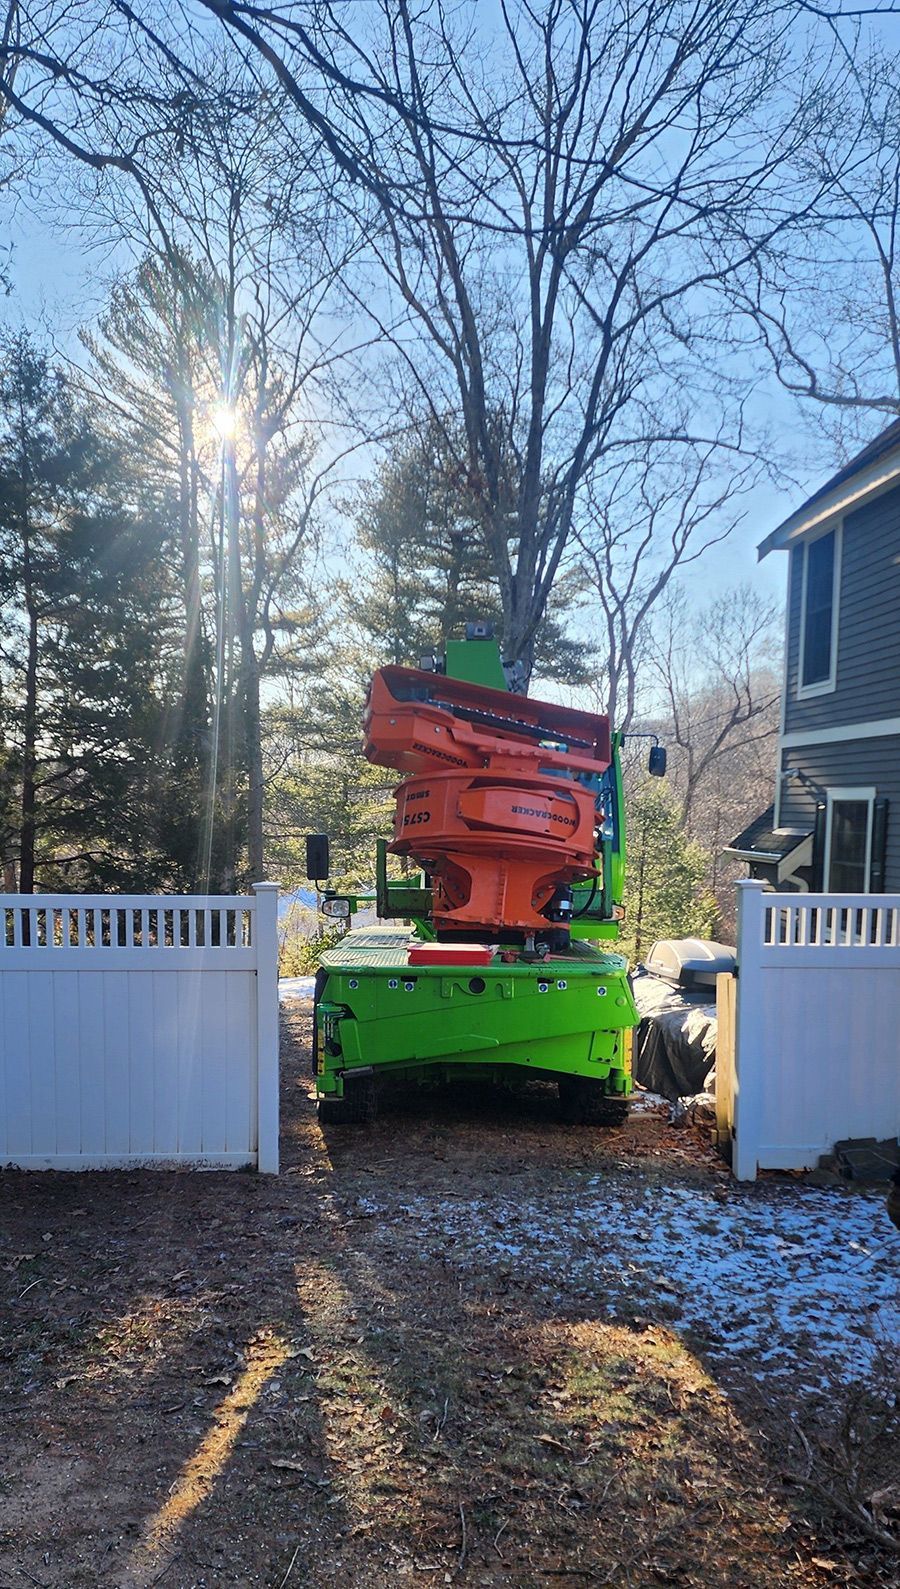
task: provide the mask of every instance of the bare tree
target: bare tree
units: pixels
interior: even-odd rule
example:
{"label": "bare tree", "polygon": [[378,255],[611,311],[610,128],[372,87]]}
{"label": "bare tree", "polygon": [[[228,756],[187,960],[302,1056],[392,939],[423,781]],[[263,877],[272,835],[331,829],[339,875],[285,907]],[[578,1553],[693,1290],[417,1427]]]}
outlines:
{"label": "bare tree", "polygon": [[170,233],[183,236],[217,286],[219,330],[208,346],[217,405],[234,433],[222,436],[220,486],[223,535],[209,547],[218,637],[218,680],[228,882],[235,877],[238,766],[246,778],[245,822],[250,880],[265,876],[263,811],[264,783],[260,698],[262,678],[278,660],[278,636],[298,588],[300,556],[310,550],[321,494],[332,484],[348,447],[321,416],[333,407],[337,369],[348,350],[346,336],[329,314],[336,280],[347,257],[319,184],[309,182],[308,161],[296,139],[289,153],[281,144],[283,129],[269,98],[218,54],[205,69],[229,87],[219,104],[198,104],[166,188]]}
{"label": "bare tree", "polygon": [[802,402],[808,415],[817,410],[828,434],[856,443],[861,432],[870,433],[870,417],[900,418],[900,74],[895,53],[876,52],[859,62],[840,92],[825,96],[820,122],[800,156],[800,175],[811,173],[823,186],[816,212],[803,227],[789,227],[775,249],[761,251],[750,272],[735,277],[731,302],[750,322],[767,363],[785,390]]}
{"label": "bare tree", "polygon": [[[9,87],[14,89],[19,63],[16,52],[20,29],[19,0],[6,0],[6,4],[0,11],[0,56],[5,68],[5,79]],[[12,107],[9,94],[5,93],[0,99],[0,135],[8,134]]]}
{"label": "bare tree", "polygon": [[[203,109],[264,85],[282,132],[280,170],[301,175],[273,211],[279,236],[290,236],[303,184],[316,186],[357,232],[356,270],[341,267],[353,313],[370,319],[429,421],[464,439],[461,464],[501,586],[507,654],[530,673],[536,632],[576,524],[611,460],[668,441],[687,447],[738,439],[748,372],[730,365],[722,323],[757,274],[778,273],[798,237],[821,223],[835,195],[853,183],[855,148],[835,139],[831,161],[818,158],[825,112],[846,97],[859,74],[858,7],[779,0],[627,0],[612,9],[595,0],[504,0],[498,17],[471,3],[449,10],[435,0],[269,6],[250,0],[199,0],[176,11],[150,0],[18,5],[16,39],[0,53],[0,84],[22,121],[105,178],[129,176],[161,232],[169,221],[151,167],[161,151],[182,149]],[[212,16],[238,51],[241,71],[224,86],[206,72]],[[369,406],[385,403],[385,368],[369,358]]]}
{"label": "bare tree", "polygon": [[213,57],[205,70],[225,86],[221,102],[196,104],[185,117],[184,146],[146,152],[145,175],[157,194],[161,230],[119,179],[82,184],[81,202],[103,235],[123,236],[144,256],[136,277],[119,283],[97,337],[86,337],[92,363],[82,378],[118,428],[127,427],[177,495],[180,563],[184,598],[185,670],[175,731],[191,738],[204,766],[205,835],[200,876],[212,873],[212,823],[224,823],[220,885],[231,890],[240,869],[238,851],[246,834],[250,878],[264,876],[260,691],[263,674],[278,663],[278,632],[296,594],[301,555],[309,549],[322,493],[335,479],[348,441],[328,423],[338,365],[348,346],[343,327],[328,314],[336,273],[343,257],[335,229],[321,212],[319,188],[296,195],[303,182],[302,164],[278,159],[278,122],[264,93],[234,78],[234,64]]}
{"label": "bare tree", "polygon": [[[599,656],[606,658],[601,680],[604,707],[617,727],[627,731],[640,707],[640,684],[657,606],[665,599],[674,577],[732,532],[743,516],[739,501],[759,476],[756,461],[738,457],[732,467],[723,467],[719,442],[690,446],[674,436],[641,454],[613,452],[606,466],[599,468],[586,493],[586,505],[573,530],[577,568],[597,616]],[[646,708],[646,679],[642,701]]]}
{"label": "bare tree", "polygon": [[23,137],[30,134],[30,153],[44,164],[44,177],[57,176],[52,156],[77,161],[99,175],[125,175],[139,190],[148,213],[162,226],[158,195],[145,169],[148,148],[163,143],[175,144],[182,136],[185,111],[195,100],[215,94],[187,55],[180,60],[155,25],[166,17],[154,7],[134,7],[126,0],[83,4],[78,0],[7,0],[5,24],[0,35],[0,131],[5,120],[12,119]]}
{"label": "bare tree", "polygon": [[[721,816],[731,827],[750,814],[762,791],[771,787],[771,750],[777,730],[781,683],[776,639],[777,605],[762,598],[751,585],[743,585],[721,595],[699,610],[692,611],[684,591],[673,587],[659,606],[646,658],[649,677],[655,683],[661,724],[678,754],[672,757],[672,781],[681,801],[683,826],[689,834],[714,852],[734,834],[721,831]],[[712,821],[703,801],[711,789]]]}
{"label": "bare tree", "polygon": [[822,79],[849,70],[836,45],[817,56],[795,29],[797,8],[704,0],[691,7],[638,0],[611,11],[594,0],[546,0],[542,5],[504,3],[495,33],[472,6],[456,9],[381,0],[367,15],[338,3],[282,10],[230,0],[202,0],[261,69],[267,68],[333,161],[337,191],[365,230],[372,273],[353,288],[356,303],[392,341],[433,424],[452,414],[465,439],[467,483],[480,500],[482,531],[495,563],[503,599],[506,653],[530,671],[536,632],[586,490],[613,450],[671,435],[701,443],[722,428],[704,421],[727,397],[726,386],[672,415],[672,390],[686,391],[713,296],[819,196],[808,174],[787,193],[786,176],[808,136]]}

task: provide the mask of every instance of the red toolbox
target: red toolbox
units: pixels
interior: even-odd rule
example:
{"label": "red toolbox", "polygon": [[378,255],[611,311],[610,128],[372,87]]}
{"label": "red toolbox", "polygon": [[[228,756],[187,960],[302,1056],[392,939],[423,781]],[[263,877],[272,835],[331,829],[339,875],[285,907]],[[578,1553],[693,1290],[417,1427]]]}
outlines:
{"label": "red toolbox", "polygon": [[434,942],[412,946],[408,952],[408,961],[409,965],[432,966],[486,966],[491,964],[494,952],[491,946],[474,943],[440,943]]}

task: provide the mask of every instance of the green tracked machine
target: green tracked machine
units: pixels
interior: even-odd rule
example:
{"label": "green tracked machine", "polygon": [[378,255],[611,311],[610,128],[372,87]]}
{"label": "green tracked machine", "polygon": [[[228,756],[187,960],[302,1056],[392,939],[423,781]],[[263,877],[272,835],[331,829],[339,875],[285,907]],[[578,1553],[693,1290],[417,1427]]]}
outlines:
{"label": "green tracked machine", "polygon": [[[405,775],[396,790],[395,837],[377,842],[375,895],[350,895],[328,888],[328,835],[309,836],[306,869],[320,892],[325,916],[346,919],[373,902],[380,925],[350,931],[324,955],[316,978],[313,1057],[320,1119],[334,1124],[372,1121],[383,1079],[414,1083],[478,1076],[509,1082],[528,1076],[557,1080],[563,1115],[571,1123],[619,1124],[626,1118],[631,1087],[631,1038],[638,1018],[623,957],[614,949],[624,908],[625,820],[620,759],[622,735],[610,733],[609,719],[512,694],[488,625],[472,624],[464,641],[448,642],[446,656],[416,668],[385,667],[371,681],[364,720],[366,757]],[[398,879],[388,876],[388,854],[403,856],[419,870]],[[657,776],[665,771],[665,750],[654,744],[648,769]]]}

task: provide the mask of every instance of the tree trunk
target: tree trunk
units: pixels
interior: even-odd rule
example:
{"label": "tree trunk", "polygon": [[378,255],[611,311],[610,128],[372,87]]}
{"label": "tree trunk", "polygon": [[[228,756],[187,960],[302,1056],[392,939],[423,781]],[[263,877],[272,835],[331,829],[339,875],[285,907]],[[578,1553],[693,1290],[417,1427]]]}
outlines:
{"label": "tree trunk", "polygon": [[[14,855],[18,826],[16,819],[12,779],[9,772],[10,751],[6,739],[0,738],[0,815],[0,868],[2,872],[2,892],[15,893],[18,889],[17,870]],[[0,688],[0,722],[4,721],[5,706]]]}
{"label": "tree trunk", "polygon": [[504,600],[503,662],[518,665],[518,677],[514,676],[510,686],[517,692],[527,696],[534,664],[534,635],[529,633],[530,619],[525,583],[521,577],[521,572],[517,569]]}
{"label": "tree trunk", "polygon": [[34,891],[36,825],[36,744],[38,633],[37,616],[33,606],[33,593],[31,588],[30,555],[26,549],[25,601],[28,625],[25,701],[23,725],[22,781],[20,847],[20,892],[30,894]]}
{"label": "tree trunk", "polygon": [[645,812],[642,824],[641,839],[641,846],[638,869],[637,901],[635,923],[634,952],[634,958],[636,962],[641,959],[644,904],[644,886],[646,859],[646,852],[649,824],[648,818]]}
{"label": "tree trunk", "polygon": [[239,542],[239,504],[237,472],[233,444],[226,440],[223,464],[224,560],[221,576],[224,582],[224,654],[225,662],[223,686],[225,725],[224,773],[222,777],[224,834],[223,885],[226,893],[235,893],[237,885],[237,749],[239,741],[238,718],[241,705],[241,673],[235,667],[235,644],[242,621],[243,602]]}
{"label": "tree trunk", "polygon": [[38,622],[35,600],[31,540],[28,463],[25,415],[20,406],[21,488],[21,523],[24,608],[27,620],[27,641],[23,732],[19,888],[20,893],[31,894],[34,890],[36,823],[36,781]]}
{"label": "tree trunk", "polygon": [[241,655],[241,701],[243,709],[243,742],[247,768],[247,846],[249,877],[251,883],[265,880],[264,836],[263,829],[264,784],[261,727],[260,692],[262,666],[255,647],[255,623],[264,552],[263,516],[266,470],[265,449],[261,448],[258,458],[253,516],[254,530],[254,573],[249,599],[242,582],[239,565],[236,570],[236,623]]}
{"label": "tree trunk", "polygon": [[[192,399],[179,390],[173,393],[179,424],[179,530],[183,603],[184,607],[183,672],[174,729],[174,749],[178,773],[191,785],[196,781],[200,801],[215,795],[208,790],[211,763],[209,675],[202,622],[202,597],[198,516],[198,466],[194,447]],[[203,868],[202,843],[198,829],[198,843],[193,865],[192,888],[199,885]],[[190,383],[185,375],[183,385],[186,390]]]}
{"label": "tree trunk", "polygon": [[180,527],[183,591],[185,612],[184,653],[184,676],[180,701],[181,737],[202,763],[208,723],[208,698],[202,644],[201,613],[201,587],[197,517],[196,467],[192,451],[193,444],[187,422],[182,419],[183,437],[180,452]]}
{"label": "tree trunk", "polygon": [[245,745],[248,773],[248,833],[247,837],[249,877],[251,883],[265,880],[263,818],[264,783],[261,732],[259,664],[252,645],[252,636],[242,634],[242,657]]}

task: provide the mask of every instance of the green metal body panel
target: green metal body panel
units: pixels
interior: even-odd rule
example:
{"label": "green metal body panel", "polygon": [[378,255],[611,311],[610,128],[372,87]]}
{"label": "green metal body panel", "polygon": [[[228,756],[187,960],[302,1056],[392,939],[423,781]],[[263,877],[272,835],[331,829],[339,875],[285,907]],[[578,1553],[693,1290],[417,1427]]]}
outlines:
{"label": "green metal body panel", "polygon": [[403,881],[388,878],[387,871],[388,841],[379,837],[376,841],[376,887],[375,898],[377,914],[380,920],[412,920],[419,926],[420,936],[434,938],[434,933],[430,923],[430,915],[432,904],[432,889],[425,886],[421,872],[413,874]]}
{"label": "green metal body panel", "polygon": [[344,1075],[374,1070],[379,1074],[452,1076],[480,1071],[583,1075],[604,1083],[604,1092],[621,1096],[630,1092],[630,1038],[638,1018],[622,957],[581,942],[547,961],[503,963],[497,954],[489,966],[409,966],[409,944],[423,941],[403,928],[356,929],[323,956],[317,989],[316,1090],[323,1096],[343,1096]]}
{"label": "green metal body panel", "polygon": [[445,655],[445,673],[451,678],[495,689],[506,690],[507,684],[497,644],[487,640],[447,640]]}
{"label": "green metal body panel", "polygon": [[571,932],[572,940],[615,940],[619,934],[619,923],[613,912],[623,904],[625,880],[626,840],[625,808],[620,753],[623,735],[617,733],[612,736],[613,759],[607,776],[606,795],[612,802],[612,814],[607,833],[601,838],[601,876],[596,890],[590,882],[577,883],[573,889],[573,914]]}

